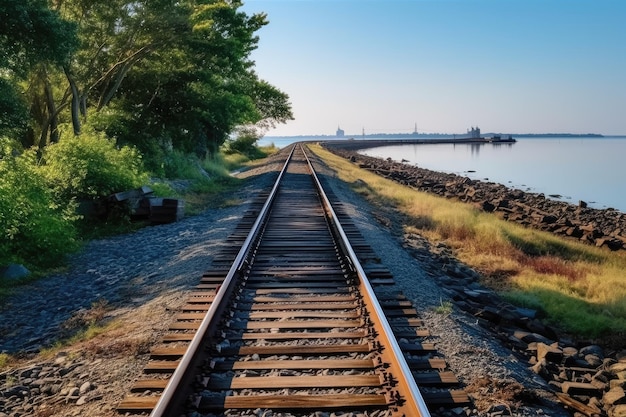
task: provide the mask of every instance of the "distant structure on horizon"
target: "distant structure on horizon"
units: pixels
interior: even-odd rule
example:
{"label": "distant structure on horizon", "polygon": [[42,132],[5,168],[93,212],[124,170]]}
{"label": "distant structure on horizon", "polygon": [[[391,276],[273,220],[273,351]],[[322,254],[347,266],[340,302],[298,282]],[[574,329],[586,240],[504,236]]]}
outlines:
{"label": "distant structure on horizon", "polygon": [[477,126],[478,127],[473,127],[469,130],[467,131],[468,137],[473,139],[477,139],[481,138],[480,128]]}
{"label": "distant structure on horizon", "polygon": [[344,137],[345,133],[344,130],[343,130],[338,126],[336,133],[337,138]]}

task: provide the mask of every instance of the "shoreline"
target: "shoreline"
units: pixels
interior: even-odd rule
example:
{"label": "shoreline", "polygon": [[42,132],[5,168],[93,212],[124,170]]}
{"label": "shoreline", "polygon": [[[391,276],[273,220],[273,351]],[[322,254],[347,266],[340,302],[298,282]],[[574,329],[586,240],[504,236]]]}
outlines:
{"label": "shoreline", "polygon": [[347,150],[359,150],[385,146],[389,146],[413,144],[464,144],[503,143],[515,143],[517,140],[508,138],[498,139],[491,139],[484,136],[479,138],[445,138],[423,139],[412,138],[402,139],[398,138],[388,139],[382,139],[360,140],[356,139],[336,140],[330,140],[322,142],[330,145]]}
{"label": "shoreline", "polygon": [[606,247],[612,250],[626,250],[626,214],[613,209],[601,209],[589,208],[583,200],[577,205],[547,198],[544,194],[528,192],[491,182],[485,182],[458,175],[434,171],[397,162],[363,155],[356,152],[358,146],[371,141],[327,141],[320,144],[328,150],[357,164],[363,168],[395,181],[422,191],[473,204],[487,212],[496,213],[507,220],[565,237],[574,239],[600,247]]}

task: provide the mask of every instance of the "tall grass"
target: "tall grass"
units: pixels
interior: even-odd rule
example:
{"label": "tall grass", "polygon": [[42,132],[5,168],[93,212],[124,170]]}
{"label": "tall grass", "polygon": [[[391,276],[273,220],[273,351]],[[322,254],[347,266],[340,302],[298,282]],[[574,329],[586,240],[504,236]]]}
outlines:
{"label": "tall grass", "polygon": [[355,190],[375,204],[395,207],[406,216],[405,229],[420,234],[433,242],[444,241],[453,248],[458,259],[481,272],[485,283],[495,288],[512,302],[537,309],[544,313],[549,321],[566,331],[585,337],[597,337],[611,333],[626,333],[626,255],[621,252],[611,252],[505,221],[492,214],[485,213],[472,205],[455,201],[418,191],[386,179],[358,167],[316,145],[309,147],[334,170],[339,178],[354,185]]}

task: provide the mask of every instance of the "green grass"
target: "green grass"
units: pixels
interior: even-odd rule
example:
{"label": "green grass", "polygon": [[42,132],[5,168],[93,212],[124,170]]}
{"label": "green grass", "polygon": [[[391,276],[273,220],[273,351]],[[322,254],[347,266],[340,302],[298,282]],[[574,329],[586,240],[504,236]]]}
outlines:
{"label": "green grass", "polygon": [[494,288],[512,302],[541,311],[552,324],[578,336],[594,338],[611,334],[624,334],[626,330],[626,265],[626,253],[612,252],[505,221],[492,214],[485,213],[472,205],[417,191],[371,173],[317,146],[310,146],[337,174],[340,179],[354,185],[355,190],[380,208],[395,207],[405,216],[404,231],[420,234],[434,243],[444,241],[453,248],[458,259],[481,273],[484,284]]}

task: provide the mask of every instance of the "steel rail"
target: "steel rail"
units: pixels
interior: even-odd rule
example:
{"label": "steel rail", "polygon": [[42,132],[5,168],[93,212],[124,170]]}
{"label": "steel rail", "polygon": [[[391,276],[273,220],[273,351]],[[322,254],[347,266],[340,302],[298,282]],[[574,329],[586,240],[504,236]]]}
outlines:
{"label": "steel rail", "polygon": [[361,295],[366,296],[383,331],[382,337],[390,348],[395,358],[396,362],[390,365],[399,367],[400,375],[393,375],[399,378],[399,383],[407,388],[409,397],[408,402],[416,407],[420,416],[425,417],[430,417],[430,413],[413,377],[412,372],[407,363],[403,353],[394,335],[391,327],[378,300],[363,268],[359,261],[339,220],[323,188],[303,145],[299,145],[302,149],[323,202],[326,207],[330,217],[334,223],[337,232],[340,236],[342,245],[343,245],[347,255],[355,270],[360,281],[365,289],[366,293]]}
{"label": "steel rail", "polygon": [[150,414],[150,417],[163,417],[168,416],[168,411],[179,385],[184,378],[199,349],[202,345],[204,336],[215,317],[218,309],[228,291],[230,286],[233,281],[236,274],[240,271],[247,256],[250,250],[251,245],[257,237],[263,223],[275,198],[278,188],[296,147],[294,144],[289,154],[268,197],[231,267],[228,272],[214,299],[191,341],[187,350],[180,360],[179,364],[170,378],[157,403]]}

